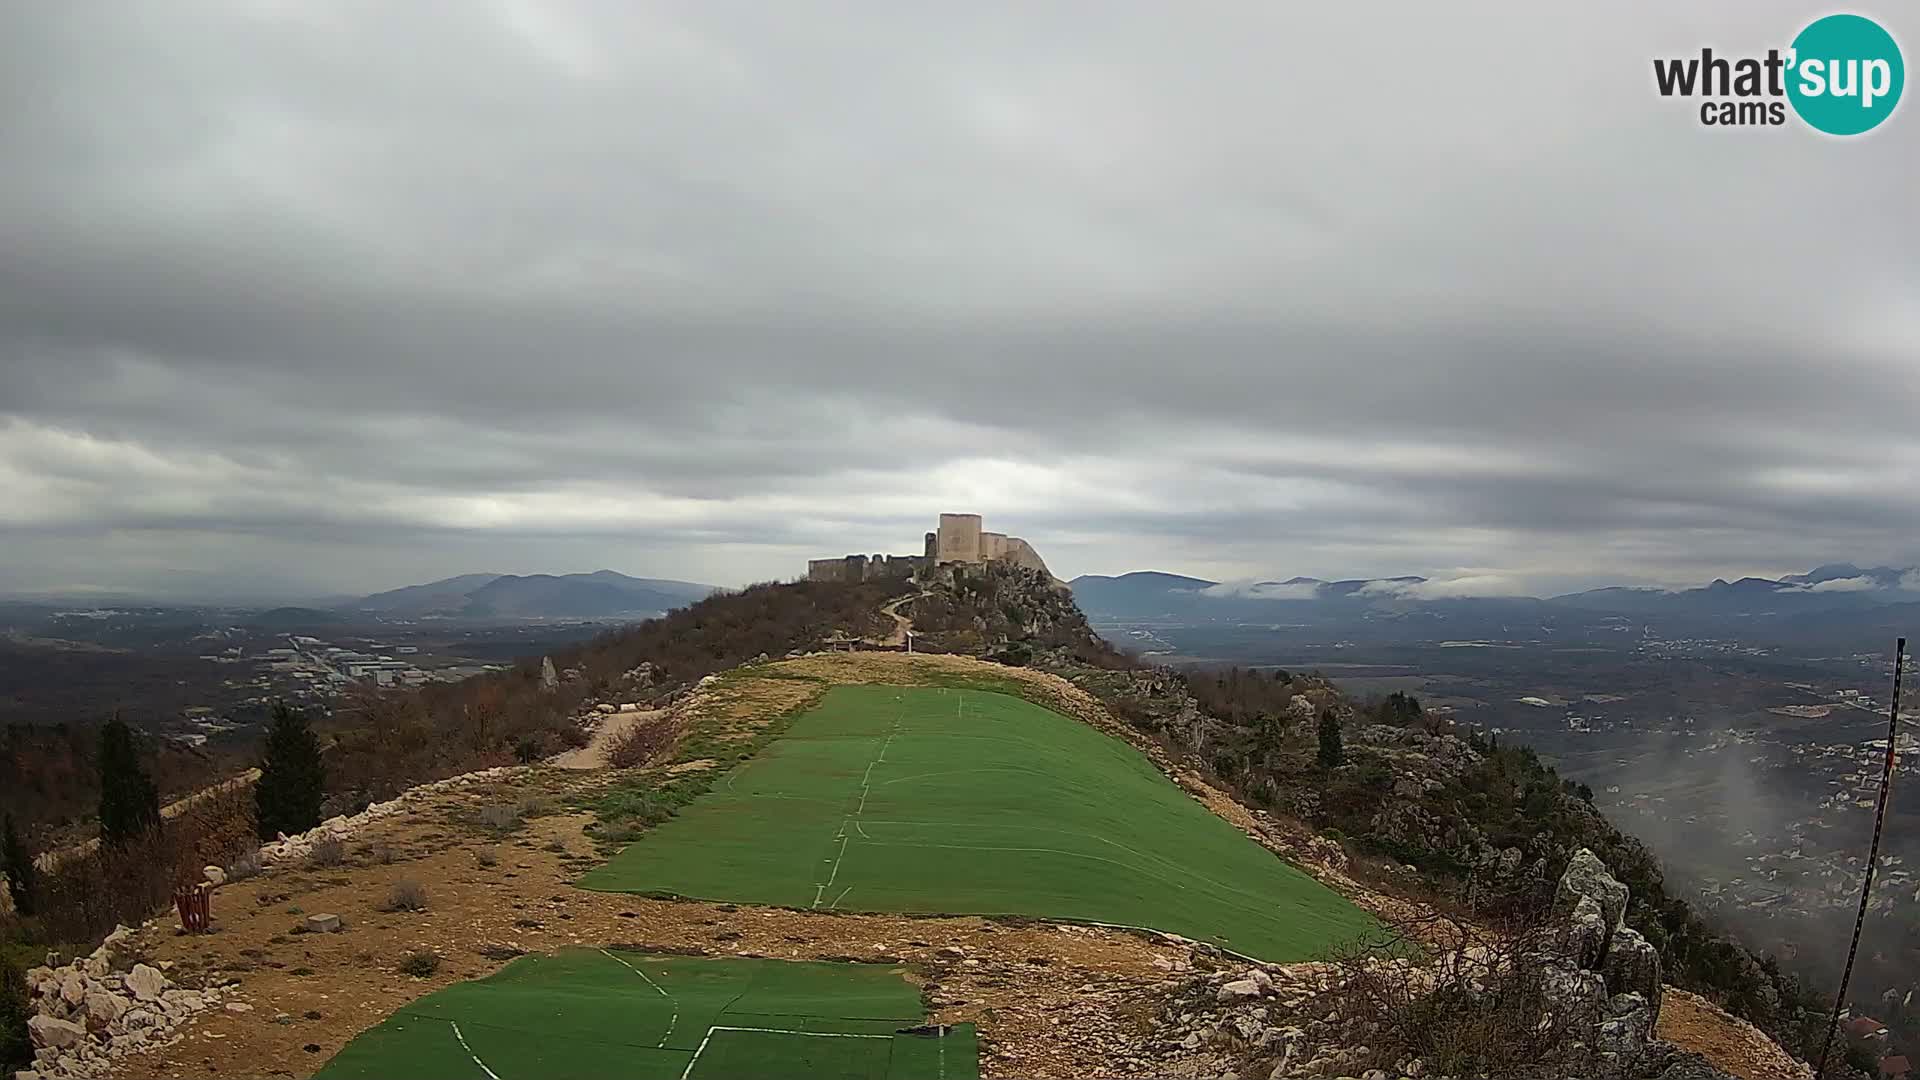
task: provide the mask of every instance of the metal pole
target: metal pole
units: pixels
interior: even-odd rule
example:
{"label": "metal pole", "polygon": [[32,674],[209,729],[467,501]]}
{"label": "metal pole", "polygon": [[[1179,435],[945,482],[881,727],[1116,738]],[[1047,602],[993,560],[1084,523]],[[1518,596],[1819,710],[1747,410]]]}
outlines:
{"label": "metal pole", "polygon": [[1905,638],[1897,638],[1892,699],[1889,708],[1888,741],[1870,848],[1855,925],[1843,973],[1815,1076],[1824,1079],[1833,1038],[1846,997],[1868,906],[1895,763]]}

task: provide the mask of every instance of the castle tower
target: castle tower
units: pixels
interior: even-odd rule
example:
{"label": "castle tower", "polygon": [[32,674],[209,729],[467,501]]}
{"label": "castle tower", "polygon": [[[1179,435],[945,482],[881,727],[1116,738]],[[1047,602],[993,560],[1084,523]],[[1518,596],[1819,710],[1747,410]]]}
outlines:
{"label": "castle tower", "polygon": [[942,513],[939,518],[937,538],[936,562],[980,562],[983,556],[981,543],[982,519],[979,514],[962,514]]}

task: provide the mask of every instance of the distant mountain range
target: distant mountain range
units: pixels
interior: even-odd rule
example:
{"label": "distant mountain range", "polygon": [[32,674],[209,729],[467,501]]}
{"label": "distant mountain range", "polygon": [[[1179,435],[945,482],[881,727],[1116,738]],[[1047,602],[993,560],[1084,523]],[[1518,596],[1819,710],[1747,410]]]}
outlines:
{"label": "distant mountain range", "polygon": [[467,574],[381,592],[339,605],[342,609],[398,617],[436,616],[470,618],[573,618],[630,615],[652,616],[693,603],[716,591],[716,586],[672,580],[635,578],[606,569],[590,573],[542,575]]}
{"label": "distant mountain range", "polygon": [[1079,605],[1096,619],[1196,618],[1209,620],[1241,618],[1293,622],[1315,622],[1367,613],[1402,614],[1424,608],[1473,610],[1512,617],[1556,611],[1700,617],[1743,617],[1861,611],[1892,605],[1920,603],[1920,568],[1858,567],[1848,564],[1832,564],[1775,580],[1752,577],[1685,590],[1609,587],[1550,597],[1475,596],[1469,583],[1433,582],[1417,576],[1333,581],[1297,577],[1281,581],[1226,583],[1151,571],[1112,576],[1086,575],[1069,582]]}

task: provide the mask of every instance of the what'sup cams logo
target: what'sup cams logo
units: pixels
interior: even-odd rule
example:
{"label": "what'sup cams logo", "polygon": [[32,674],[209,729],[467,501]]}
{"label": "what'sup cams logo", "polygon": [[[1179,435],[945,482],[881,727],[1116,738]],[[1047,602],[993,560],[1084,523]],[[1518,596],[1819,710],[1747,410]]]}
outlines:
{"label": "what'sup cams logo", "polygon": [[1802,121],[1819,132],[1839,136],[1859,135],[1877,127],[1896,110],[1905,83],[1902,54],[1894,38],[1875,21],[1855,14],[1833,14],[1814,21],[1799,32],[1787,50],[1769,49],[1764,57],[1728,58],[1703,47],[1699,56],[1653,60],[1655,83],[1661,97],[1699,98],[1698,121],[1705,126],[1771,126],[1785,124],[1789,105]]}

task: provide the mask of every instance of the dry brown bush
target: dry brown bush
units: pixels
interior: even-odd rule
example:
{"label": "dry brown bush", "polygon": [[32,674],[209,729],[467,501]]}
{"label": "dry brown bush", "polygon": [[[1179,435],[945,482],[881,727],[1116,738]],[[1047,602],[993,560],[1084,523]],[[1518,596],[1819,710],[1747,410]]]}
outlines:
{"label": "dry brown bush", "polygon": [[427,898],[425,888],[417,882],[409,879],[403,879],[393,884],[382,910],[389,912],[417,912],[427,909]]}
{"label": "dry brown bush", "polygon": [[398,965],[400,971],[405,974],[421,978],[429,977],[437,971],[441,963],[441,958],[438,954],[427,951],[414,951],[407,954]]}
{"label": "dry brown bush", "polygon": [[[1429,1072],[1510,1080],[1579,1075],[1591,1064],[1589,1046],[1605,1000],[1575,1002],[1558,983],[1569,964],[1565,930],[1539,908],[1487,929],[1439,913],[1388,921],[1385,937],[1339,950],[1333,958],[1334,972],[1320,1000],[1353,1045],[1365,1045],[1372,1051],[1371,1060],[1353,1067],[1393,1070],[1407,1058],[1422,1058]],[[1434,942],[1449,943],[1445,951],[1431,951]]]}
{"label": "dry brown bush", "polygon": [[307,858],[307,865],[313,868],[331,868],[339,865],[344,861],[346,853],[344,843],[335,837],[323,837],[312,845]]}
{"label": "dry brown bush", "polygon": [[120,845],[102,845],[94,851],[67,857],[41,875],[42,932],[51,941],[78,942],[99,939],[121,922],[132,926],[171,906],[174,888],[201,880],[204,865],[224,866],[257,848],[250,789],[211,794],[156,829]]}
{"label": "dry brown bush", "polygon": [[651,762],[671,747],[680,734],[681,724],[674,719],[659,719],[649,722],[637,723],[609,741],[607,751],[609,764],[616,768],[635,768]]}

